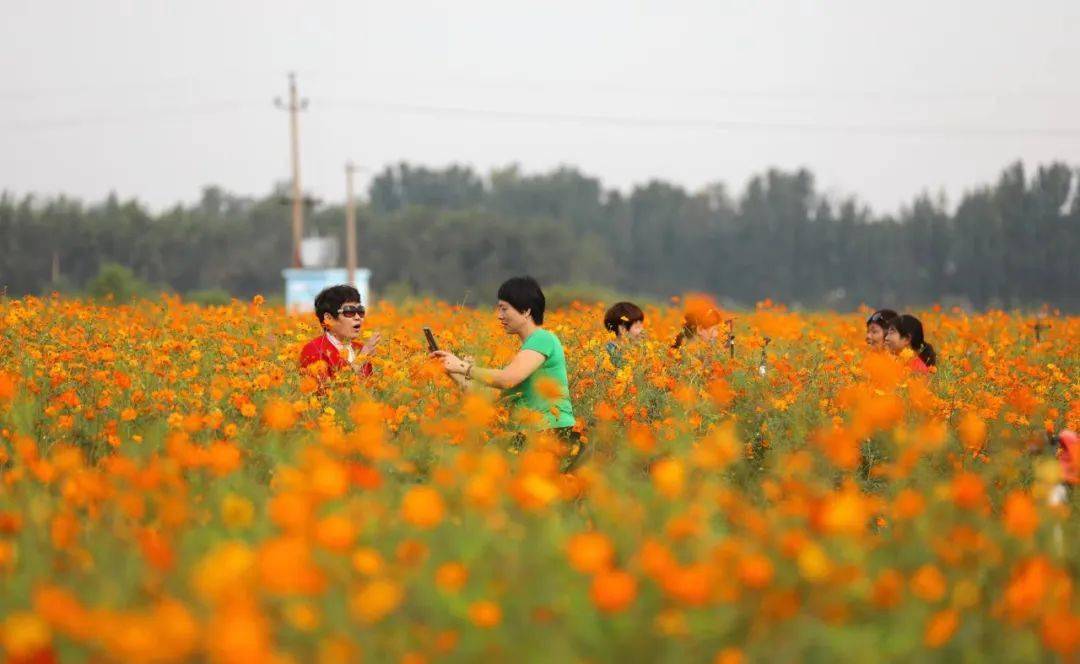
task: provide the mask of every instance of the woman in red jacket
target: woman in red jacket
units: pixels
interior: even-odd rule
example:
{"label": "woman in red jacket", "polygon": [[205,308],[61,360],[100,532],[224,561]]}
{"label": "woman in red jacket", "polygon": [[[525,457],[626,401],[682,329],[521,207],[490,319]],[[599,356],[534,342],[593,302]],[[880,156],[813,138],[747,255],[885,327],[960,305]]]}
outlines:
{"label": "woman in red jacket", "polygon": [[360,294],[353,286],[339,285],[326,288],[314,299],[315,313],[323,330],[322,334],[306,344],[300,353],[300,365],[303,370],[320,362],[317,374],[322,381],[331,378],[340,370],[348,367],[364,377],[372,374],[372,365],[368,359],[374,352],[381,338],[379,333],[375,333],[368,342],[357,348],[354,344],[362,329],[366,312],[360,301]]}
{"label": "woman in red jacket", "polygon": [[909,365],[915,373],[929,373],[931,367],[936,365],[936,353],[933,347],[925,341],[922,323],[916,318],[908,314],[903,314],[892,320],[888,325],[884,341],[887,348],[893,352],[899,354],[905,349],[910,349],[914,354]]}

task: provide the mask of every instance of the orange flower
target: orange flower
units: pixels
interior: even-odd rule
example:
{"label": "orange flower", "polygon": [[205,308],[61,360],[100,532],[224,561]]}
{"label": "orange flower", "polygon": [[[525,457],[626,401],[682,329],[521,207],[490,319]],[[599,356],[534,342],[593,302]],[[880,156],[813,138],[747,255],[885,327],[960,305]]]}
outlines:
{"label": "orange flower", "polygon": [[543,473],[529,472],[514,480],[510,488],[510,493],[521,508],[530,511],[539,511],[549,506],[561,496],[561,492],[559,486]]}
{"label": "orange flower", "polygon": [[497,415],[497,410],[489,400],[478,394],[467,395],[461,408],[462,413],[469,426],[475,429],[487,429],[495,419]]}
{"label": "orange flower", "polygon": [[905,366],[893,356],[887,353],[878,352],[867,354],[862,363],[862,369],[869,383],[874,387],[882,389],[891,389],[898,385],[907,374]]}
{"label": "orange flower", "polygon": [[1043,620],[1040,631],[1043,643],[1065,661],[1074,656],[1080,651],[1080,615],[1072,614],[1065,610],[1047,614]]}
{"label": "orange flower", "polygon": [[610,568],[614,558],[614,548],[609,538],[604,534],[597,532],[588,532],[573,535],[567,543],[567,553],[571,566],[580,573],[595,574]]}
{"label": "orange flower", "polygon": [[861,460],[859,442],[850,432],[841,427],[834,426],[830,429],[817,433],[816,441],[830,461],[839,468],[849,470],[856,468]]}
{"label": "orange flower", "polygon": [[694,564],[683,567],[676,567],[667,571],[662,580],[662,586],[666,593],[674,599],[689,606],[701,606],[707,603],[712,595],[713,585],[713,574],[709,567],[703,564]]}
{"label": "orange flower", "polygon": [[276,431],[285,431],[293,427],[297,421],[297,416],[292,404],[283,400],[276,399],[269,402],[264,409],[264,421],[269,428]]}
{"label": "orange flower", "polygon": [[714,405],[720,408],[726,408],[734,399],[735,393],[728,382],[722,378],[718,378],[710,382],[708,389],[709,396]]}
{"label": "orange flower", "polygon": [[364,585],[357,591],[353,593],[350,599],[350,608],[354,616],[363,623],[378,623],[399,607],[404,598],[404,592],[400,585],[387,579],[376,579]]}
{"label": "orange flower", "polygon": [[315,527],[315,540],[322,547],[331,551],[344,552],[352,545],[357,536],[357,528],[348,518],[338,515],[330,515],[320,520]]}
{"label": "orange flower", "polygon": [[306,541],[297,537],[284,537],[264,542],[258,554],[258,564],[261,582],[264,588],[271,593],[288,595],[295,594],[309,595],[320,592],[325,586],[325,577],[312,560],[311,551]]}
{"label": "orange flower", "polygon": [[712,297],[698,293],[686,294],[684,312],[684,322],[688,326],[706,329],[720,324],[723,320],[723,316]]}
{"label": "orange flower", "polygon": [[311,490],[317,496],[324,499],[329,499],[341,497],[347,492],[349,485],[349,472],[344,464],[327,456],[320,456],[313,462],[310,474]]}
{"label": "orange flower", "polygon": [[644,573],[655,580],[662,579],[677,567],[677,561],[669,549],[662,544],[652,539],[647,539],[643,544],[639,554],[640,563]]}
{"label": "orange flower", "polygon": [[772,561],[764,555],[757,554],[742,558],[739,563],[738,572],[739,579],[747,588],[759,589],[767,587],[772,581],[774,573]]}
{"label": "orange flower", "polygon": [[713,664],[744,664],[745,660],[743,652],[737,648],[733,648],[729,647],[722,650],[717,653],[713,661]]}
{"label": "orange flower", "polygon": [[1040,556],[1019,562],[1014,568],[1004,595],[1004,607],[1007,618],[1015,624],[1020,624],[1032,619],[1037,615],[1051,590],[1059,581],[1065,581],[1059,587],[1066,588],[1070,585],[1065,575],[1058,574],[1047,558]]}
{"label": "orange flower", "polygon": [[542,376],[536,380],[535,387],[537,392],[545,399],[549,401],[555,401],[565,396],[565,390],[559,382],[546,376]]}
{"label": "orange flower", "polygon": [[490,629],[499,625],[502,619],[502,612],[500,607],[496,603],[487,600],[483,600],[472,603],[469,607],[468,614],[471,622],[476,626],[485,629]]}
{"label": "orange flower", "polygon": [[456,562],[451,562],[440,565],[437,569],[435,575],[436,585],[441,589],[447,592],[454,593],[463,588],[468,579],[468,570],[463,564]]}
{"label": "orange flower", "polygon": [[903,596],[904,579],[901,573],[893,569],[885,569],[878,577],[873,585],[872,596],[872,601],[878,608],[885,609],[892,608],[900,604]]}
{"label": "orange flower", "polygon": [[1015,537],[1022,539],[1030,538],[1038,527],[1039,519],[1035,504],[1031,497],[1025,492],[1017,490],[1009,493],[1005,501],[1003,519],[1006,531]]}
{"label": "orange flower", "polygon": [[925,507],[925,499],[922,494],[912,489],[903,489],[897,496],[893,505],[893,514],[895,519],[900,520],[910,520],[919,516],[923,511]]}
{"label": "orange flower", "polygon": [[976,453],[982,450],[987,437],[987,425],[976,413],[968,411],[962,416],[957,424],[957,431],[961,442],[965,450],[970,453]]}
{"label": "orange flower", "polygon": [[206,601],[217,602],[230,597],[243,596],[253,580],[256,558],[248,547],[238,542],[228,542],[220,545],[212,551],[195,566],[192,576],[192,584],[198,594]]}
{"label": "orange flower", "polygon": [[301,393],[306,394],[312,394],[316,392],[319,386],[319,382],[314,376],[304,374],[300,379],[299,386]]}
{"label": "orange flower", "polygon": [[952,495],[954,503],[961,509],[972,510],[976,509],[983,505],[985,500],[985,488],[981,477],[971,472],[962,472],[955,477],[952,484]]}
{"label": "orange flower", "polygon": [[13,399],[16,389],[16,377],[12,374],[8,373],[4,371],[0,371],[0,403],[10,401]]}
{"label": "orange flower", "polygon": [[444,519],[446,508],[442,497],[437,490],[426,486],[415,486],[406,493],[402,502],[402,516],[407,523],[423,529],[435,528]]}
{"label": "orange flower", "polygon": [[669,499],[674,500],[682,494],[685,484],[685,471],[682,462],[673,458],[665,458],[655,463],[651,470],[652,483],[657,492]]}
{"label": "orange flower", "polygon": [[607,402],[602,401],[596,404],[593,409],[594,418],[601,422],[613,422],[619,419],[618,411]]}
{"label": "orange flower", "polygon": [[[27,612],[15,612],[6,617],[0,627],[0,640],[7,655],[13,662],[28,661],[33,661],[34,656],[40,654],[50,646],[52,637],[48,624],[35,614]],[[44,659],[44,661],[55,661],[51,656]]]}
{"label": "orange flower", "polygon": [[590,591],[590,597],[597,608],[604,612],[612,613],[623,611],[633,603],[637,593],[637,583],[635,578],[627,572],[620,570],[600,571],[594,576]]}
{"label": "orange flower", "polygon": [[841,491],[831,493],[825,499],[821,509],[820,520],[821,525],[825,532],[836,534],[858,535],[864,532],[870,515],[865,497],[855,487],[848,487]]}
{"label": "orange flower", "polygon": [[959,613],[953,609],[945,609],[934,614],[927,623],[924,634],[924,644],[930,648],[938,648],[949,642],[959,626]]}
{"label": "orange flower", "polygon": [[717,427],[698,443],[691,452],[691,458],[697,467],[714,471],[723,469],[740,457],[741,447],[737,439],[734,422],[728,421]]}
{"label": "orange flower", "polygon": [[212,661],[221,663],[269,661],[271,644],[270,625],[266,618],[250,600],[237,600],[223,606],[213,614],[206,629],[208,649]]}
{"label": "orange flower", "polygon": [[149,564],[160,572],[168,572],[175,563],[175,555],[166,538],[156,529],[145,529],[140,533],[139,542],[143,555]]}
{"label": "orange flower", "polygon": [[381,573],[384,567],[384,562],[382,556],[375,550],[369,547],[363,547],[356,550],[352,557],[352,564],[354,569],[361,574],[368,576],[373,576]]}
{"label": "orange flower", "polygon": [[279,494],[271,499],[269,506],[269,514],[274,523],[284,530],[294,532],[305,530],[311,523],[314,507],[309,497],[304,494],[293,492]]}
{"label": "orange flower", "polygon": [[241,450],[236,446],[226,442],[220,441],[208,446],[206,453],[207,465],[216,477],[222,477],[239,469],[242,464]]}
{"label": "orange flower", "polygon": [[945,595],[947,590],[947,581],[939,569],[931,564],[925,564],[918,569],[911,579],[911,590],[914,595],[925,602],[932,603],[940,601]]}

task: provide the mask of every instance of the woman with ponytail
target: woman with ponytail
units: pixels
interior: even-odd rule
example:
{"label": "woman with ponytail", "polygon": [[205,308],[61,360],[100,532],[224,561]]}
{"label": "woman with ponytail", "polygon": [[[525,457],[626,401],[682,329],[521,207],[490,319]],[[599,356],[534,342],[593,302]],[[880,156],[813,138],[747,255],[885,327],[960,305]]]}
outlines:
{"label": "woman with ponytail", "polygon": [[688,342],[699,339],[705,341],[715,341],[719,336],[723,316],[712,299],[703,295],[692,295],[687,297],[683,327],[676,337],[672,345],[672,349],[678,349],[682,347]]}
{"label": "woman with ponytail", "polygon": [[903,314],[894,319],[889,323],[885,338],[885,345],[893,352],[899,354],[905,349],[910,349],[914,354],[910,363],[911,369],[917,373],[929,373],[931,367],[936,365],[936,353],[933,347],[925,341],[922,323],[915,317],[908,314]]}

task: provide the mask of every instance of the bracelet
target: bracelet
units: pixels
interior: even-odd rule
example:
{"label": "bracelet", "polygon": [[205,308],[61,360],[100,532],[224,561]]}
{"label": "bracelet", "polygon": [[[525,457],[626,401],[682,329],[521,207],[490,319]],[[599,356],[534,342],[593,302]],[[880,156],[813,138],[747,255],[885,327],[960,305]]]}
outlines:
{"label": "bracelet", "polygon": [[466,378],[471,380],[472,379],[471,372],[473,368],[473,363],[467,363],[466,368],[466,370],[464,374]]}

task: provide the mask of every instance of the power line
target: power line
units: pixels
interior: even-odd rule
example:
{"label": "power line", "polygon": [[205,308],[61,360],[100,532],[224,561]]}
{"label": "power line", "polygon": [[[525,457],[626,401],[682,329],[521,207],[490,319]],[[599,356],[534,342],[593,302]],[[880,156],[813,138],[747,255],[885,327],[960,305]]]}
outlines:
{"label": "power line", "polygon": [[[704,96],[734,99],[825,100],[860,100],[884,102],[970,100],[992,101],[1005,99],[1080,100],[1080,89],[1038,87],[997,89],[956,89],[940,90],[912,88],[892,89],[839,86],[731,88],[703,85],[690,88],[666,85],[625,85],[608,81],[592,81],[497,79],[432,78],[420,76],[411,79],[418,84],[436,83],[451,84],[454,88],[521,90],[531,91],[542,90],[579,92],[596,92],[653,96],[659,95]],[[88,82],[66,87],[35,87],[0,90],[0,102],[19,102],[106,92],[112,94],[213,83],[227,83],[227,80],[185,75],[177,75],[153,79]],[[306,70],[299,72],[310,78],[331,78],[340,81],[356,72],[352,70],[331,71],[319,70]],[[227,74],[230,79],[277,75],[277,70],[244,70],[226,71],[216,70],[215,74]]]}
{"label": "power line", "polygon": [[[714,119],[543,112],[442,105],[417,104],[369,99],[326,98],[323,103],[326,107],[349,108],[424,116],[474,118],[511,122],[656,129],[680,129],[719,132],[752,131],[781,131],[799,133],[913,136],[986,137],[994,138],[1035,137],[1066,139],[1080,138],[1080,127],[1003,127],[967,125],[834,124],[729,119]],[[171,106],[145,109],[135,112],[94,116],[80,115],[27,122],[16,122],[6,126],[8,130],[23,132],[151,121],[161,119],[225,113],[261,106],[261,102],[246,100],[224,100],[184,106]]]}
{"label": "power line", "polygon": [[1024,127],[983,127],[964,125],[868,125],[801,123],[747,120],[720,120],[566,113],[557,113],[414,104],[358,99],[325,99],[324,105],[420,115],[473,117],[507,121],[574,124],[598,126],[669,129],[692,129],[716,131],[785,131],[809,133],[877,134],[886,135],[945,135],[979,137],[1006,137],[1035,136],[1061,138],[1080,138],[1080,128]]}
{"label": "power line", "polygon": [[106,93],[111,97],[127,93],[135,93],[166,88],[171,90],[180,87],[192,88],[201,84],[231,84],[241,78],[246,81],[252,77],[277,76],[281,73],[276,70],[218,70],[213,73],[220,75],[224,74],[228,78],[212,78],[183,75],[168,76],[154,79],[145,79],[122,81],[111,81],[83,82],[78,85],[62,87],[47,87],[10,88],[0,91],[0,103],[15,103],[85,95]]}
{"label": "power line", "polygon": [[246,100],[224,100],[184,106],[172,106],[142,109],[134,113],[99,115],[79,115],[26,122],[16,122],[6,126],[7,129],[23,132],[109,124],[124,124],[170,118],[175,118],[224,113],[257,106],[261,106],[261,102]]}

